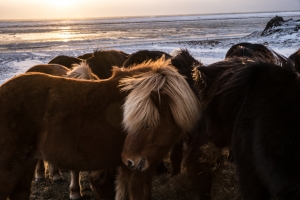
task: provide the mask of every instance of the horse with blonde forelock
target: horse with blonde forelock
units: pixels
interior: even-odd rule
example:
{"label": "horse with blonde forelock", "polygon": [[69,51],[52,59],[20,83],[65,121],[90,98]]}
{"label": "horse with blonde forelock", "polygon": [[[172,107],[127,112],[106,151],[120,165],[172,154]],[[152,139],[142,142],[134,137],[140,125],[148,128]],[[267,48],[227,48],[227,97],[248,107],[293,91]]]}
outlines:
{"label": "horse with blonde forelock", "polygon": [[11,79],[0,87],[0,200],[4,200],[8,197],[12,200],[28,200],[30,195],[30,189],[37,159],[44,158],[60,168],[83,171],[89,171],[116,167],[120,166],[117,183],[117,199],[151,199],[151,185],[155,167],[163,160],[174,144],[185,136],[186,132],[191,131],[196,125],[200,117],[201,109],[199,101],[184,79],[169,62],[163,58],[155,62],[146,62],[128,69],[114,68],[112,78],[97,81],[79,80],[33,73],[21,75]]}

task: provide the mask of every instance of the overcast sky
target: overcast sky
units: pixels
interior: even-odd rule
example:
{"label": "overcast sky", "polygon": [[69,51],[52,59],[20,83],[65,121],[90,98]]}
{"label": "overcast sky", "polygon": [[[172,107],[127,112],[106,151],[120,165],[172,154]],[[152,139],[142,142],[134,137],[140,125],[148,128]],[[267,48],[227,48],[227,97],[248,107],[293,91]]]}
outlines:
{"label": "overcast sky", "polygon": [[220,13],[252,12],[271,11],[300,11],[300,0],[0,0],[0,20],[15,19],[38,19],[71,18],[88,18],[105,17],[128,16],[145,16],[168,15],[197,14]]}

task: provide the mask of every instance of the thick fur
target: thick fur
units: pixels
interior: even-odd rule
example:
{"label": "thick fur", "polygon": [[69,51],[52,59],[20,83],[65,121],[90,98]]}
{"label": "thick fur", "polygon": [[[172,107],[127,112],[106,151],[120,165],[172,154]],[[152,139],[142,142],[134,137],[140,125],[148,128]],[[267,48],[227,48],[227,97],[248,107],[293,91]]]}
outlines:
{"label": "thick fur", "polygon": [[[40,72],[55,76],[64,76],[70,78],[82,79],[89,80],[98,80],[99,78],[94,74],[92,72],[88,65],[87,65],[85,61],[83,61],[79,64],[74,64],[72,69],[71,70],[61,65],[55,64],[50,64],[36,65],[27,70],[26,73],[31,72]],[[72,171],[71,174],[70,193],[70,197],[71,199],[78,198],[82,195],[80,195],[79,171]],[[36,168],[36,174],[35,176],[37,181],[38,181],[44,178],[44,173],[45,169],[43,160],[39,159]],[[52,176],[52,180],[54,181],[58,181],[62,179],[62,178],[57,167],[52,165],[53,164],[49,163],[50,167],[50,176]],[[105,191],[102,194],[106,195]],[[97,191],[96,194],[97,196]]]}
{"label": "thick fur", "polygon": [[99,78],[93,73],[88,64],[84,61],[83,61],[79,64],[74,64],[72,70],[68,71],[66,77],[79,79],[90,80],[98,80]]}
{"label": "thick fur", "polygon": [[114,50],[98,50],[93,53],[93,56],[87,59],[86,58],[86,62],[89,66],[94,74],[98,76],[101,79],[106,79],[112,76],[112,69],[114,66],[117,67],[122,67],[123,63],[127,58],[128,54],[127,54],[122,51]]}
{"label": "thick fur", "polygon": [[271,197],[278,199],[300,199],[300,167],[299,160],[300,126],[299,122],[300,114],[300,80],[298,75],[293,71],[273,64],[262,62],[248,62],[240,66],[227,67],[221,65],[213,67],[198,67],[202,79],[206,85],[202,97],[206,103],[204,114],[205,119],[208,121],[208,133],[211,134],[214,141],[227,140],[223,145],[231,145],[239,179],[239,186],[243,199],[271,199]]}
{"label": "thick fur", "polygon": [[[164,94],[168,95],[170,103],[169,104],[176,123],[185,133],[193,130],[196,123],[200,116],[201,109],[199,101],[191,89],[185,89],[190,87],[189,86],[183,77],[173,68],[169,67],[171,61],[167,60],[161,59],[154,63],[150,61],[147,62],[142,65],[143,67],[147,66],[152,68],[151,71],[129,78],[123,79],[120,81],[121,91],[131,91],[129,95],[128,95],[124,104],[124,112],[123,123],[126,131],[130,133],[135,133],[146,127],[153,129],[156,127],[160,120],[158,111],[150,98],[151,92],[157,92],[159,95]],[[141,94],[138,97],[137,94]],[[144,115],[140,114],[144,112]],[[197,121],[190,120],[192,119]]]}
{"label": "thick fur", "polygon": [[31,72],[40,72],[45,73],[51,75],[58,76],[62,76],[66,75],[69,71],[70,70],[66,67],[58,64],[40,64],[32,67],[27,70],[26,73]]}
{"label": "thick fur", "polygon": [[196,67],[204,65],[199,61],[194,58],[187,49],[180,49],[177,53],[171,60],[172,65],[177,69],[180,74],[184,76],[190,87],[195,92],[193,93],[197,94],[197,91],[195,87],[195,82],[193,78],[193,69]]}
{"label": "thick fur", "polygon": [[251,43],[243,42],[245,43],[239,43],[232,46],[227,52],[225,56],[225,59],[230,59],[236,57],[244,57],[255,60],[260,60],[265,62],[269,62],[284,67],[291,67],[292,65],[291,60],[269,48],[261,44]]}
{"label": "thick fur", "polygon": [[47,63],[50,64],[59,64],[64,66],[70,69],[73,67],[73,64],[79,64],[84,60],[77,58],[72,57],[70,56],[60,55],[58,56],[57,56],[52,59]]}

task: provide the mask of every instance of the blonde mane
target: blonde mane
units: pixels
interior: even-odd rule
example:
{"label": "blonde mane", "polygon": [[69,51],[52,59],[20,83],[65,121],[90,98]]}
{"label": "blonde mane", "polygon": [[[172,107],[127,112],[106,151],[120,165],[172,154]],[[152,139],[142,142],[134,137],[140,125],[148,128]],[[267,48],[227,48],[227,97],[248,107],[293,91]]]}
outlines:
{"label": "blonde mane", "polygon": [[151,128],[155,128],[158,124],[160,120],[160,116],[158,111],[150,96],[152,92],[157,92],[158,96],[165,93],[168,97],[168,103],[172,112],[176,124],[185,132],[191,131],[200,117],[201,109],[200,103],[186,81],[171,64],[170,60],[166,60],[162,58],[154,62],[152,61],[143,63],[134,67],[132,70],[136,68],[149,68],[149,70],[140,74],[138,74],[132,77],[121,79],[118,85],[121,87],[121,91],[130,91],[123,106],[124,111],[123,114],[123,123],[125,130],[129,133],[135,133],[146,127]]}
{"label": "blonde mane", "polygon": [[99,78],[93,73],[88,64],[84,61],[79,64],[73,64],[73,67],[71,71],[67,72],[67,73],[66,77],[71,78],[81,79],[90,80],[98,80]]}

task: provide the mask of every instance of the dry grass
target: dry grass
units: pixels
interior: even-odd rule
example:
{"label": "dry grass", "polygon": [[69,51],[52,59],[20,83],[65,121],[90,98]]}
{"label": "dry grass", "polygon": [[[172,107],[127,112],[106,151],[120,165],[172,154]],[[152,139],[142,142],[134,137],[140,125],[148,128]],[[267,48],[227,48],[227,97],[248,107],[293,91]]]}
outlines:
{"label": "dry grass", "polygon": [[[227,149],[219,150],[211,145],[200,148],[204,156],[200,158],[200,161],[210,162],[215,163],[211,169],[213,173],[212,200],[240,200],[241,198],[238,192],[237,187],[233,164],[227,161],[228,151]],[[182,173],[172,178],[168,175],[156,176],[153,181],[153,200],[190,200],[195,199],[195,195],[191,191],[191,182],[188,180],[187,175],[184,169],[182,169]],[[64,180],[59,183],[52,183],[48,177],[42,182],[37,183],[33,181],[31,200],[69,200],[69,194],[70,172],[62,172]],[[88,178],[86,172],[81,172],[81,192],[83,196],[82,200],[94,200],[95,198],[93,193],[90,188]],[[170,163],[168,159],[165,160],[167,168],[170,168]]]}

